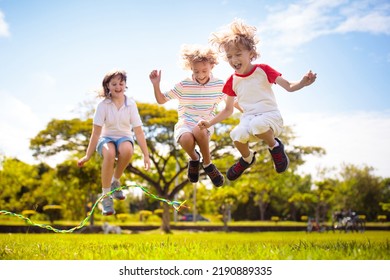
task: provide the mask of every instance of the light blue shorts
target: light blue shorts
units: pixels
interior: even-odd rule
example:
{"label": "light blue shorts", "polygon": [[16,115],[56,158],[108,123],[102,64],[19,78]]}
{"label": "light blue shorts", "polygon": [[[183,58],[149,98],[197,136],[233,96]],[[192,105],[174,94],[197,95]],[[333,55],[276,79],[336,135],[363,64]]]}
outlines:
{"label": "light blue shorts", "polygon": [[122,137],[118,139],[115,140],[115,139],[108,137],[103,137],[99,138],[96,150],[101,157],[102,155],[102,150],[105,144],[106,145],[108,143],[113,143],[115,147],[116,151],[116,156],[118,156],[118,148],[120,144],[126,141],[129,141],[134,147],[134,139],[130,137]]}

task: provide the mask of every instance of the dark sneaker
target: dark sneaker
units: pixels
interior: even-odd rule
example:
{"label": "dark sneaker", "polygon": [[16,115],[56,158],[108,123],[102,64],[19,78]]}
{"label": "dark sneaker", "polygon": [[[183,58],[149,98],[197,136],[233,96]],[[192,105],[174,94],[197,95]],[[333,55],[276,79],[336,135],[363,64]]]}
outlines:
{"label": "dark sneaker", "polygon": [[227,178],[231,181],[233,181],[239,178],[245,170],[254,164],[255,160],[256,152],[254,152],[253,158],[251,163],[248,163],[241,157],[238,162],[237,162],[232,166],[228,169],[227,174]]}
{"label": "dark sneaker", "polygon": [[282,142],[279,139],[275,138],[275,139],[279,144],[279,146],[271,150],[269,149],[270,152],[273,160],[275,169],[278,172],[276,173],[281,173],[285,171],[288,168],[289,164],[289,160],[284,150],[284,146]]}
{"label": "dark sneaker", "polygon": [[224,183],[224,177],[214,164],[211,164],[205,168],[203,168],[215,186],[218,187],[222,186]]}
{"label": "dark sneaker", "polygon": [[111,215],[115,214],[115,211],[113,205],[113,199],[109,196],[107,197],[105,197],[102,201],[103,211],[102,209],[102,214],[108,216],[106,215]]}
{"label": "dark sneaker", "polygon": [[199,152],[195,150],[199,157],[199,160],[190,160],[188,164],[188,178],[190,182],[194,183],[198,182],[199,178],[200,160],[200,156]]}
{"label": "dark sneaker", "polygon": [[[116,191],[112,194],[113,198],[119,200],[123,200],[125,199],[125,195],[124,195],[122,190],[117,190],[119,191]],[[113,181],[111,185],[111,191],[112,191],[120,187],[120,182],[118,181]]]}

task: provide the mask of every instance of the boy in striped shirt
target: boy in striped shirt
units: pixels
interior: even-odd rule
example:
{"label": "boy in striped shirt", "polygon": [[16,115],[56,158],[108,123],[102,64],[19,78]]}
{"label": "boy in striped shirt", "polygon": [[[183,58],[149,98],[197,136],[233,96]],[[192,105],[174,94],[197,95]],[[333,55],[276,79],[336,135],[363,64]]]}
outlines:
{"label": "boy in striped shirt", "polygon": [[[215,186],[218,187],[222,186],[224,182],[224,177],[211,161],[209,144],[210,138],[215,129],[212,126],[202,131],[197,125],[199,121],[203,120],[207,121],[212,119],[216,114],[217,106],[224,98],[222,91],[224,85],[224,81],[213,77],[212,72],[213,67],[218,64],[217,55],[211,48],[197,45],[183,45],[181,51],[184,69],[192,71],[192,77],[183,80],[175,85],[173,89],[163,93],[160,88],[161,76],[161,71],[154,70],[150,73],[149,77],[153,85],[155,97],[158,104],[163,104],[171,100],[178,100],[178,121],[175,126],[174,131],[175,140],[184,150],[190,158],[188,166],[188,175],[189,181],[193,183],[198,182],[199,178],[200,162],[202,155],[203,161],[203,168]],[[200,153],[195,149],[196,145],[200,148]]]}

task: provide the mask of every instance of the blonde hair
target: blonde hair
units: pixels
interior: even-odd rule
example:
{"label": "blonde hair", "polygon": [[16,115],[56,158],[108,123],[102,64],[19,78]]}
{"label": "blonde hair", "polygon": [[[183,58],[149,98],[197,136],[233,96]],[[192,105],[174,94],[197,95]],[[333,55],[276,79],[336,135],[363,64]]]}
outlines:
{"label": "blonde hair", "polygon": [[180,53],[182,60],[182,67],[186,70],[191,70],[194,62],[208,62],[213,66],[218,64],[218,55],[216,51],[210,47],[207,47],[199,45],[189,45],[185,44],[181,46],[181,50]]}
{"label": "blonde hair", "polygon": [[102,82],[102,89],[98,91],[98,96],[101,97],[106,98],[110,97],[110,93],[108,87],[109,82],[110,84],[111,79],[117,76],[119,76],[121,81],[127,82],[127,74],[124,70],[120,70],[114,69],[116,70],[109,71],[105,76]]}
{"label": "blonde hair", "polygon": [[256,35],[257,27],[245,24],[243,20],[239,19],[235,19],[232,23],[224,27],[221,31],[212,33],[210,37],[209,41],[212,45],[216,45],[219,51],[219,52],[223,52],[232,47],[238,48],[243,47],[247,50],[253,53],[252,60],[256,59],[261,55],[257,51],[256,46],[260,41]]}

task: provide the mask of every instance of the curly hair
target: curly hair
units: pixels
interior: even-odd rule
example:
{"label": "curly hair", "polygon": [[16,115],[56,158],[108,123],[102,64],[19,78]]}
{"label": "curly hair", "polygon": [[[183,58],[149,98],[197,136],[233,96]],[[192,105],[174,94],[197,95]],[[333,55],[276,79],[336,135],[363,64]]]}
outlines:
{"label": "curly hair", "polygon": [[224,27],[221,31],[212,33],[209,39],[210,44],[217,46],[219,52],[223,52],[227,50],[231,47],[242,48],[252,52],[253,54],[252,60],[257,59],[260,55],[255,46],[260,42],[256,35],[257,27],[245,24],[243,20],[239,19],[235,19],[232,23]]}
{"label": "curly hair", "polygon": [[216,51],[210,47],[207,47],[199,45],[190,45],[184,44],[181,48],[180,54],[182,59],[182,65],[185,70],[191,70],[194,62],[208,62],[213,66],[218,64],[218,55]]}
{"label": "curly hair", "polygon": [[127,73],[123,70],[116,70],[116,69],[107,73],[104,78],[102,82],[102,88],[99,92],[98,90],[98,96],[101,97],[105,98],[110,97],[110,93],[108,87],[108,85],[112,78],[116,77],[114,76],[119,76],[121,81],[127,82]]}

